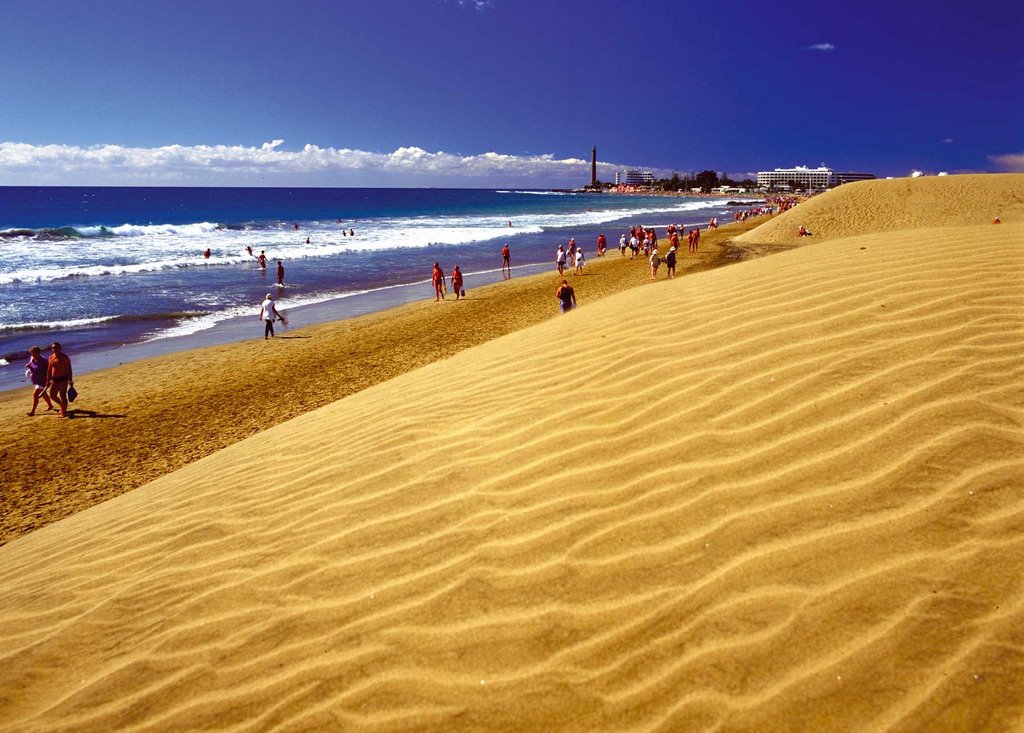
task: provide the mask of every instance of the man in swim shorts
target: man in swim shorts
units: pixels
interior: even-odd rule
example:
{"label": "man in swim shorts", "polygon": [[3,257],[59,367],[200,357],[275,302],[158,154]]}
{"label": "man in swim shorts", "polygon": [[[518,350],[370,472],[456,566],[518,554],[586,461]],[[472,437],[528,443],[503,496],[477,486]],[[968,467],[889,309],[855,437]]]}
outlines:
{"label": "man in swim shorts", "polygon": [[502,274],[505,275],[506,267],[508,272],[508,278],[511,274],[510,251],[509,246],[506,242],[502,249]]}
{"label": "man in swim shorts", "polygon": [[59,407],[58,417],[66,418],[68,405],[67,391],[69,387],[73,386],[73,377],[71,361],[69,357],[62,352],[62,348],[60,342],[54,342],[51,346],[52,354],[49,358],[46,379],[51,399],[56,401]]}
{"label": "man in swim shorts", "polygon": [[443,271],[436,260],[433,265],[432,274],[432,283],[435,290],[435,302],[445,299],[445,277]]}

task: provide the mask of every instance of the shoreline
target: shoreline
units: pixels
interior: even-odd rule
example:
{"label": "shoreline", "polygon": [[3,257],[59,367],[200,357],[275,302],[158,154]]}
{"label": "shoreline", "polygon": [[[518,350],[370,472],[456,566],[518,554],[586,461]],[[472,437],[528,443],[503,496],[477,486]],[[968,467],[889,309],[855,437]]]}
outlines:
{"label": "shoreline", "polygon": [[[267,428],[457,352],[556,316],[557,272],[549,271],[468,289],[467,300],[436,303],[424,291],[403,305],[293,330],[265,343],[253,316],[245,326],[246,339],[159,354],[83,373],[75,356],[76,385],[81,395],[70,411],[74,419],[65,422],[44,414],[26,418],[30,397],[29,389],[0,391],[0,415],[10,434],[0,461],[0,485],[7,487],[0,510],[0,544],[85,508],[128,491]],[[573,279],[581,307],[618,292],[651,283],[647,264],[620,257],[616,247],[601,258],[588,259],[586,275]],[[676,278],[735,261],[725,243],[770,219],[762,216],[742,224],[725,224],[701,237],[701,254],[681,256]],[[40,445],[63,446],[52,453],[38,450]],[[456,306],[463,310],[461,318],[450,311]]]}
{"label": "shoreline", "polygon": [[[240,316],[219,321],[210,327],[188,334],[152,338],[144,341],[129,342],[118,347],[89,350],[73,357],[75,374],[79,376],[151,358],[212,346],[226,345],[258,338],[262,331],[262,326],[254,325],[254,317]],[[420,300],[430,287],[429,281],[386,285],[372,290],[334,297],[320,302],[286,309],[293,330],[381,312]],[[13,390],[29,388],[19,363],[15,362],[0,369],[0,395]],[[485,271],[465,274],[467,289],[481,287],[501,281],[500,271]],[[547,269],[548,265],[539,263],[515,266],[518,276],[529,276]],[[251,310],[255,315],[259,304],[254,304]]]}
{"label": "shoreline", "polygon": [[[61,341],[74,363],[77,375],[167,353],[242,341],[262,333],[262,328],[251,328],[247,322],[271,283],[261,283],[252,291],[252,302],[243,309],[231,308],[240,315],[224,317],[222,312],[214,324],[189,333],[174,334],[181,324],[160,328],[161,336],[141,331],[134,335],[116,325],[108,337],[99,340],[95,325],[76,329],[43,331],[16,339],[25,352],[8,351],[3,353],[8,363],[0,368],[0,393],[29,386],[21,366],[28,358],[27,349],[34,339],[43,347],[53,340]],[[399,275],[405,282],[374,284],[358,283],[351,292],[325,293],[321,301],[290,307],[287,298],[306,294],[301,279],[297,288],[287,288],[282,303],[294,328],[340,320],[401,305],[418,299],[417,289],[430,293],[428,278],[430,258],[440,258],[447,274],[453,262],[462,262],[468,289],[500,281],[500,270],[494,257],[481,258],[481,249],[495,244],[488,242],[461,252],[456,246],[423,251],[424,277],[406,267]],[[629,228],[624,221],[616,227],[588,225],[538,234],[518,233],[513,235],[513,262],[519,257],[524,264],[515,266],[516,273],[535,274],[550,268],[556,244],[572,235],[584,245],[589,261],[596,259],[593,243],[599,232]],[[696,219],[692,211],[671,219],[686,228],[705,227],[703,210]],[[663,232],[672,221],[649,222]],[[610,236],[611,252],[618,239]],[[764,221],[764,216],[753,220]]]}

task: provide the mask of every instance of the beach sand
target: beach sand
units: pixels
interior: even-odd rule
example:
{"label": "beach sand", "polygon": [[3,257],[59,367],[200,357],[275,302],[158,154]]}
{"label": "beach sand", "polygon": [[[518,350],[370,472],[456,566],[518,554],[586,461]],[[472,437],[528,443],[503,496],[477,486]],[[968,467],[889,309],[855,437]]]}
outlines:
{"label": "beach sand", "polygon": [[[554,292],[560,279],[553,268],[549,275],[513,278],[495,285],[469,289],[467,301],[434,303],[432,286],[425,284],[423,301],[363,317],[289,331],[278,328],[278,338],[265,343],[262,324],[257,319],[258,303],[253,303],[252,340],[162,356],[77,376],[76,386],[83,395],[73,406],[73,430],[47,413],[29,419],[30,388],[0,392],[0,420],[4,425],[4,443],[0,448],[0,544],[141,485],[265,429],[393,377],[497,337],[556,316]],[[623,290],[651,283],[645,263],[623,259],[616,249],[603,258],[591,257],[583,277],[565,276],[575,283],[581,305]],[[681,256],[679,274],[717,267],[728,248],[722,243],[759,223],[752,220],[742,227],[731,226],[703,235],[700,256]]]}
{"label": "beach sand", "polygon": [[[1024,223],[1009,221],[1001,225],[952,223],[931,216],[927,226],[816,239],[788,252],[623,292],[405,372],[247,438],[137,488],[0,547],[0,730],[322,730],[1015,730],[1024,723],[1024,315]],[[890,207],[888,181],[879,183],[850,230]],[[823,213],[866,190],[860,183],[815,198]],[[175,358],[182,385],[202,372],[202,354]],[[448,304],[429,312],[440,338],[453,328]],[[807,203],[784,216],[822,232]],[[92,431],[112,420],[75,420],[62,427]],[[246,367],[258,357],[239,346],[233,352]],[[1004,179],[1024,193],[1024,175]]]}

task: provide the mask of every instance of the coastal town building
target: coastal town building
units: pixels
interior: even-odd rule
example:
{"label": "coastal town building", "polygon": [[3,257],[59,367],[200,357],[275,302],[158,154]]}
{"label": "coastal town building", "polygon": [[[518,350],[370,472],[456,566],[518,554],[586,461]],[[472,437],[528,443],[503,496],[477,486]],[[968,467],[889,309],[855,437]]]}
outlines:
{"label": "coastal town building", "polygon": [[630,186],[652,186],[655,182],[655,178],[652,171],[646,170],[631,169],[626,171],[625,176],[625,185]]}
{"label": "coastal town building", "polygon": [[759,187],[768,188],[784,188],[794,183],[805,189],[827,189],[853,181],[875,179],[875,175],[871,173],[853,172],[838,172],[823,165],[816,168],[809,168],[805,166],[798,166],[791,168],[777,168],[772,171],[759,171],[757,175],[757,183]]}
{"label": "coastal town building", "polygon": [[877,177],[873,173],[853,172],[836,172],[836,185],[842,185],[851,182],[861,180],[873,180]]}

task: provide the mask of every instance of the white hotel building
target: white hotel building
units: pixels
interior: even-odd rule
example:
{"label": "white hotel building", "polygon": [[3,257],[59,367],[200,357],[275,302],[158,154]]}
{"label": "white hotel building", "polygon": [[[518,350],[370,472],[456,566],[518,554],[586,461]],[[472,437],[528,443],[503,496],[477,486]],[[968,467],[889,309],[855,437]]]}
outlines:
{"label": "white hotel building", "polygon": [[757,183],[759,187],[770,188],[787,188],[791,180],[806,189],[828,189],[851,181],[873,179],[876,175],[868,173],[846,172],[837,172],[830,168],[823,166],[813,169],[803,166],[797,166],[789,169],[777,168],[773,171],[760,171],[757,175]]}

